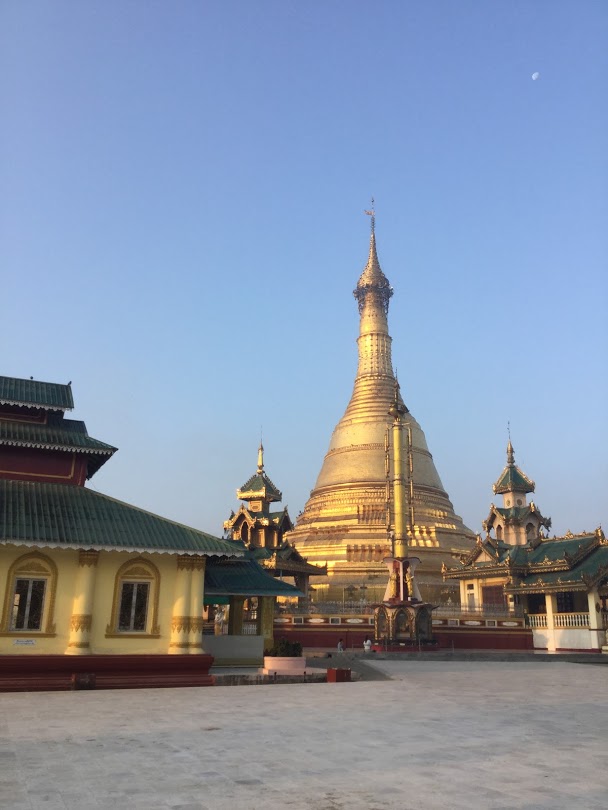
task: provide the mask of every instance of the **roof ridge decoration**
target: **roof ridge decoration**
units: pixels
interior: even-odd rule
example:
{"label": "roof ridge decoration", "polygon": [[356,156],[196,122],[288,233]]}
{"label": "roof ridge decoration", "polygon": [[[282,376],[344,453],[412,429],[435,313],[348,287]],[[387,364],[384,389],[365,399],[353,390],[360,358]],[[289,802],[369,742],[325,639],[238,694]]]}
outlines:
{"label": "roof ridge decoration", "polygon": [[359,279],[353,294],[358,303],[359,313],[362,312],[368,293],[375,292],[379,297],[385,313],[388,313],[389,301],[394,292],[388,280],[381,269],[377,253],[375,231],[375,218],[374,199],[372,196],[372,210],[366,210],[365,214],[371,217],[370,245],[367,263]]}

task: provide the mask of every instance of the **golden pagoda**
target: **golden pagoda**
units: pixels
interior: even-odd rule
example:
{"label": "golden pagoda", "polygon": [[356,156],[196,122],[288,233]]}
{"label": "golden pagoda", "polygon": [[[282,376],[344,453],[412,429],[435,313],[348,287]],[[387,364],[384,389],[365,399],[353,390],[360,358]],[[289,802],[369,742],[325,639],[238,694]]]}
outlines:
{"label": "golden pagoda", "polygon": [[[328,577],[315,581],[316,599],[344,600],[346,591],[351,599],[381,600],[386,582],[386,569],[382,561],[391,554],[390,529],[394,522],[394,511],[391,502],[390,472],[392,468],[392,451],[389,440],[390,410],[393,405],[396,380],[392,364],[387,315],[393,290],[380,266],[376,250],[375,217],[372,209],[369,257],[354,292],[359,308],[358,367],[351,399],[342,418],[336,426],[316,484],[289,538],[311,563],[328,565]],[[403,423],[403,455],[406,460],[408,502],[407,507],[408,545],[421,560],[417,580],[424,600],[438,600],[446,589],[441,576],[441,564],[453,565],[453,556],[468,552],[474,546],[475,536],[456,513],[437,472],[422,429],[407,408]],[[399,392],[399,405],[405,405]]]}

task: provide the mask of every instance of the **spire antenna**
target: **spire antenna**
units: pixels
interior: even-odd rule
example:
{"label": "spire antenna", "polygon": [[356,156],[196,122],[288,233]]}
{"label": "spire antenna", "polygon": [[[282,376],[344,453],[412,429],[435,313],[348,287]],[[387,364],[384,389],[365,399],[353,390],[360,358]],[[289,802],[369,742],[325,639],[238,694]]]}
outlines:
{"label": "spire antenna", "polygon": [[371,217],[371,234],[375,236],[375,201],[373,195],[371,198],[371,209],[363,211],[365,214]]}

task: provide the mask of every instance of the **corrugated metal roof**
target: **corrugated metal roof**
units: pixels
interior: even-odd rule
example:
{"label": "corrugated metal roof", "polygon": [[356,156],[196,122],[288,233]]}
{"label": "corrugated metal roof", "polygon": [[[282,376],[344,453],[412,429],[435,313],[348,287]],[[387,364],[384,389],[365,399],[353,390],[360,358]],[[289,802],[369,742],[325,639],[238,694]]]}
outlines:
{"label": "corrugated metal roof", "polygon": [[242,552],[235,548],[235,544],[161,517],[87,488],[61,484],[40,483],[0,480],[0,543],[11,543],[58,547],[105,549],[121,549],[137,551],[180,553],[191,553],[220,556],[241,556]]}
{"label": "corrugated metal roof", "polygon": [[44,425],[33,423],[0,420],[0,444],[33,447],[81,452],[97,453],[110,456],[118,449],[89,436],[84,422],[75,420],[64,420],[57,425]]}
{"label": "corrugated metal roof", "polygon": [[293,586],[275,578],[266,573],[258,563],[250,559],[241,559],[216,562],[212,561],[206,566],[205,577],[205,594],[206,598],[213,596],[281,596],[292,597],[305,596],[302,592]]}
{"label": "corrugated metal roof", "polygon": [[34,380],[0,376],[0,404],[22,405],[50,410],[70,410],[74,408],[71,386]]}

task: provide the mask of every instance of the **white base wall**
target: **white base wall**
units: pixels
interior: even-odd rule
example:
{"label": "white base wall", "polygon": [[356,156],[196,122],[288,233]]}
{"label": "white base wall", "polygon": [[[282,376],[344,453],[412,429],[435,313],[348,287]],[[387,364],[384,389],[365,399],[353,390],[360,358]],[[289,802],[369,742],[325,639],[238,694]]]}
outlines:
{"label": "white base wall", "polygon": [[533,640],[535,649],[546,649],[550,651],[561,650],[600,650],[606,642],[606,636],[605,631],[597,630],[590,630],[586,628],[560,628],[556,629],[544,628],[533,628]]}

